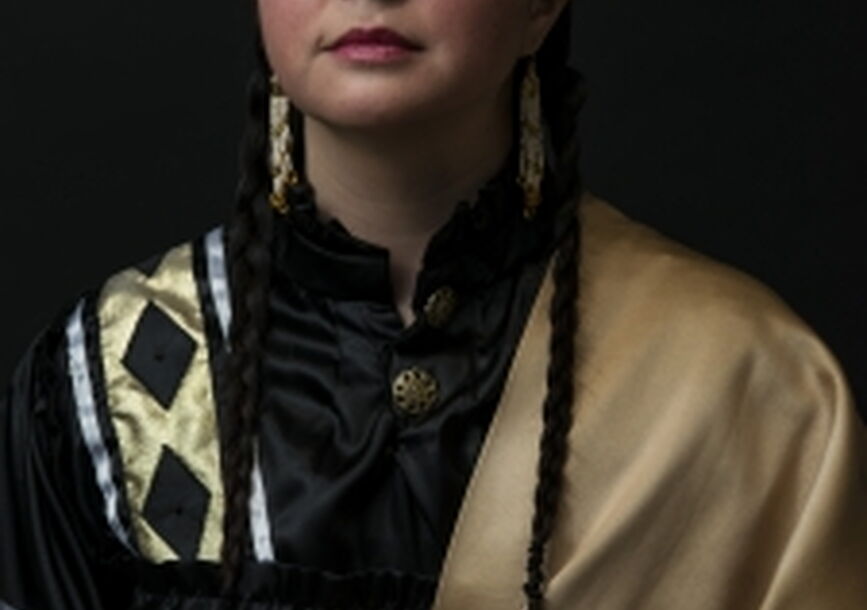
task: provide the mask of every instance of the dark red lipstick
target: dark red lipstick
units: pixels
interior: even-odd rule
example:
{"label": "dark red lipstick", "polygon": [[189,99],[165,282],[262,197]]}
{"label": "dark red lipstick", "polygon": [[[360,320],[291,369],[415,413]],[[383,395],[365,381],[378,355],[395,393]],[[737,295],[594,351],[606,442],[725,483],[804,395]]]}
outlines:
{"label": "dark red lipstick", "polygon": [[385,63],[405,58],[412,53],[420,50],[421,46],[411,41],[391,29],[379,27],[370,29],[354,28],[348,31],[326,49],[343,58],[354,62],[371,63]]}

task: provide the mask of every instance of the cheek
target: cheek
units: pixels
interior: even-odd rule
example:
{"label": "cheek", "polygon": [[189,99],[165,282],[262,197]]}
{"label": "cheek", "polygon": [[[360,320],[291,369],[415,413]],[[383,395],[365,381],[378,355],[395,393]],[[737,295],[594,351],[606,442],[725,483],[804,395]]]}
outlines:
{"label": "cheek", "polygon": [[428,21],[435,30],[432,34],[437,43],[436,51],[451,65],[451,69],[464,72],[467,78],[501,79],[521,54],[526,20],[522,16],[526,0],[427,0]]}
{"label": "cheek", "polygon": [[438,30],[437,34],[444,39],[452,40],[457,43],[474,44],[488,47],[493,46],[502,48],[519,46],[527,20],[526,0],[428,0],[424,2],[429,22]]}
{"label": "cheek", "polygon": [[270,65],[280,77],[281,82],[288,83],[300,77],[317,43],[316,34],[316,24],[320,21],[325,0],[258,0],[258,5],[263,41]]}

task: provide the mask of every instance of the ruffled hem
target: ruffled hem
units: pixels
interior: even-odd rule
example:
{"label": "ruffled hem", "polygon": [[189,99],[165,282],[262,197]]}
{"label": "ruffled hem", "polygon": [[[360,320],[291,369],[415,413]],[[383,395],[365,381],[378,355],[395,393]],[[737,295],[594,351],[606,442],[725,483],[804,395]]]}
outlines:
{"label": "ruffled hem", "polygon": [[239,585],[239,599],[231,601],[220,598],[220,568],[215,563],[195,563],[139,564],[133,568],[137,582],[131,608],[137,610],[328,610],[428,610],[432,605],[436,588],[436,579],[422,575],[385,570],[372,570],[347,574],[337,574],[287,564],[267,563],[248,564]]}

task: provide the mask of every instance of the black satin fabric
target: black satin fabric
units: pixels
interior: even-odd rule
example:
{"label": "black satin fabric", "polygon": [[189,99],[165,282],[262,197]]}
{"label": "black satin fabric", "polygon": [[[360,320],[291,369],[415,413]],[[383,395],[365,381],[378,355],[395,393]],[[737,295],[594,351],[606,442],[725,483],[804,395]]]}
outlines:
{"label": "black satin fabric", "polygon": [[[465,488],[501,393],[517,343],[556,241],[554,206],[547,206],[530,222],[522,216],[522,193],[514,182],[514,161],[482,189],[474,205],[462,203],[429,245],[413,302],[419,321],[405,329],[393,306],[386,252],[352,237],[338,223],[320,223],[310,191],[293,192],[293,213],[280,221],[273,244],[274,258],[269,327],[263,360],[262,414],[259,447],[277,563],[249,564],[241,583],[242,606],[259,610],[377,609],[424,610],[432,604],[441,565]],[[229,607],[219,596],[218,565],[200,563],[152,565],[135,558],[119,543],[107,525],[90,455],[80,435],[67,365],[66,310],[33,344],[0,402],[0,608],[18,610],[216,609]],[[418,366],[432,373],[439,383],[440,400],[429,414],[411,419],[394,409],[390,387],[397,372]],[[426,323],[423,306],[432,293],[447,285],[458,294],[458,307],[443,328]],[[99,346],[95,304],[98,292],[86,296],[85,323],[89,346]],[[104,403],[104,383],[98,374],[93,382]],[[98,353],[87,354],[94,371],[101,367]]]}
{"label": "black satin fabric", "polygon": [[[127,560],[127,552],[110,532],[101,511],[102,499],[96,486],[92,463],[78,427],[67,367],[64,323],[70,311],[66,310],[35,339],[0,399],[0,608],[16,610],[88,610],[124,607],[133,583],[115,566]],[[85,332],[90,336],[97,332],[93,315],[88,315]],[[89,354],[92,366],[98,366],[93,354]],[[92,305],[94,295],[85,295],[87,302]]]}
{"label": "black satin fabric", "polygon": [[[544,272],[553,240],[549,211],[529,222],[522,214],[522,194],[510,166],[482,189],[474,205],[462,202],[450,222],[435,235],[427,251],[414,299],[417,322],[405,329],[392,303],[387,252],[353,238],[338,223],[323,224],[317,220],[314,199],[305,189],[294,192],[292,214],[278,227],[274,256],[276,268],[271,294],[271,325],[265,356],[261,455],[278,560],[340,573],[372,568],[398,570],[430,578],[437,577],[468,479],[500,396],[515,348]],[[393,406],[392,381],[401,371],[417,366],[431,373],[439,384],[439,401],[424,417],[408,417]],[[447,286],[459,296],[457,310],[443,327],[435,327],[425,321],[424,305],[432,294]]]}

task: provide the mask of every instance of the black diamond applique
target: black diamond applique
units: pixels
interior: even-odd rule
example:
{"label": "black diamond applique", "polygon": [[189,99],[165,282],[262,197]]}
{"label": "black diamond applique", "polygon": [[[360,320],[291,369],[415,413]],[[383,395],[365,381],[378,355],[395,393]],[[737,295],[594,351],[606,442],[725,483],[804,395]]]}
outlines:
{"label": "black diamond applique", "polygon": [[197,556],[210,499],[210,492],[170,448],[164,446],[144,507],[143,516],[153,528],[175,552],[181,560],[194,560]]}
{"label": "black diamond applique", "polygon": [[141,273],[148,277],[152,277],[161,264],[164,257],[163,253],[153,256],[143,261],[139,262],[134,265]]}
{"label": "black diamond applique", "polygon": [[138,322],[123,360],[125,366],[152,394],[165,409],[170,408],[182,380],[186,373],[196,347],[194,340],[156,305],[149,301]]}

